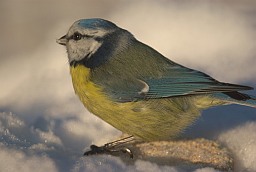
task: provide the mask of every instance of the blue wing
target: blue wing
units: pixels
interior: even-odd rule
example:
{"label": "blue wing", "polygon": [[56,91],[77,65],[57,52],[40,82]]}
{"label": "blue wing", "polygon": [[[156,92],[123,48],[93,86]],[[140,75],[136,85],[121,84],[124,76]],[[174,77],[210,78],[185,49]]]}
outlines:
{"label": "blue wing", "polygon": [[177,65],[172,65],[167,71],[163,77],[158,79],[156,78],[146,79],[145,82],[148,85],[149,89],[146,95],[147,98],[153,98],[174,97],[188,95],[209,94],[219,92],[230,92],[242,90],[248,90],[253,88],[245,86],[238,85],[219,82],[204,73]]}
{"label": "blue wing", "polygon": [[173,63],[168,66],[167,70],[163,73],[162,73],[161,77],[157,76],[147,75],[141,76],[137,78],[130,78],[120,77],[120,79],[111,79],[111,77],[107,77],[100,79],[105,85],[101,84],[105,89],[104,91],[114,99],[119,102],[123,102],[138,101],[148,99],[153,99],[184,96],[189,95],[211,94],[214,93],[228,93],[232,92],[233,97],[237,96],[237,91],[242,90],[249,90],[254,88],[245,86],[225,83],[220,82],[201,72],[184,67]]}

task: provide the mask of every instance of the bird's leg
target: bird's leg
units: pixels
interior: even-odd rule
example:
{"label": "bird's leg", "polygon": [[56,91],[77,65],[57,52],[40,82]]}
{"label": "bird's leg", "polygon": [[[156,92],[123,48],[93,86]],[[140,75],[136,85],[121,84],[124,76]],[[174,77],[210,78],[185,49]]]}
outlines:
{"label": "bird's leg", "polygon": [[134,137],[132,136],[127,136],[129,137],[122,138],[118,140],[111,142],[104,144],[106,145],[101,146],[91,145],[90,148],[91,150],[85,152],[84,155],[85,156],[99,154],[110,154],[118,152],[127,153],[131,159],[132,157],[133,159],[133,154],[131,150],[129,148],[125,147],[120,147],[124,144],[134,141]]}

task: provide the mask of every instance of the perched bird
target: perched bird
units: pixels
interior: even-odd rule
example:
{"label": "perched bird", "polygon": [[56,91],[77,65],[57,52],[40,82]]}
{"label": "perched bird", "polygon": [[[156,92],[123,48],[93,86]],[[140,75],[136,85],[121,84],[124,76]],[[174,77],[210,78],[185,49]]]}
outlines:
{"label": "perched bird", "polygon": [[254,89],[250,87],[220,82],[214,79],[208,75],[199,71],[187,68],[170,60],[149,46],[139,41],[128,31],[117,26],[113,23],[103,19],[94,18],[78,20],[72,25],[66,35],[56,41],[60,44],[66,46],[74,90],[86,108],[92,113],[123,132],[145,141],[166,140],[177,137],[180,132],[193,123],[200,116],[200,111],[213,106],[230,104],[234,103],[254,107],[256,107],[256,98],[237,91]]}

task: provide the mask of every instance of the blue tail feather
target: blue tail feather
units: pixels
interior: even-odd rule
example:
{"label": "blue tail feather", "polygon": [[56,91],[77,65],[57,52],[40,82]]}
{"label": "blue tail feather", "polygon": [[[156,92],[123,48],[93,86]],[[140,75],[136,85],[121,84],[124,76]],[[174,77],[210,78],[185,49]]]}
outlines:
{"label": "blue tail feather", "polygon": [[246,106],[248,106],[256,108],[256,97],[251,95],[249,95],[242,93],[238,92],[234,91],[236,92],[219,93],[214,93],[213,95],[214,97],[224,101],[228,103],[234,104],[238,104]]}

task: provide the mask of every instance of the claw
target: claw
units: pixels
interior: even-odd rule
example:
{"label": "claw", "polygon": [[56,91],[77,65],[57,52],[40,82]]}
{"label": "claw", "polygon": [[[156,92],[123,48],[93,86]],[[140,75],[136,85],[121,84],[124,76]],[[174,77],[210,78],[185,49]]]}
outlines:
{"label": "claw", "polygon": [[132,158],[133,160],[134,155],[133,157],[133,153],[130,149],[125,147],[126,148],[124,148],[120,150],[124,153],[128,153],[131,160]]}
{"label": "claw", "polygon": [[87,151],[82,155],[86,156],[90,155],[103,154],[107,152],[107,151],[105,146],[101,146],[101,147],[95,145],[91,145],[90,148],[92,150]]}
{"label": "claw", "polygon": [[[129,137],[112,142],[108,143],[103,146],[99,146],[101,147],[95,145],[91,145],[90,148],[91,150],[85,152],[83,155],[86,156],[100,154],[111,154],[119,152],[126,153],[128,154],[131,159],[133,159],[133,153],[129,148],[125,147],[120,147],[120,145],[121,145],[130,141],[132,141],[133,140],[129,140],[130,139],[133,137],[131,136]],[[127,142],[127,138],[128,140]]]}

